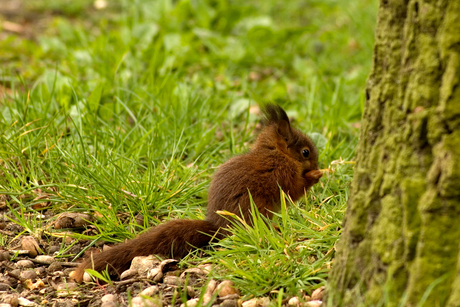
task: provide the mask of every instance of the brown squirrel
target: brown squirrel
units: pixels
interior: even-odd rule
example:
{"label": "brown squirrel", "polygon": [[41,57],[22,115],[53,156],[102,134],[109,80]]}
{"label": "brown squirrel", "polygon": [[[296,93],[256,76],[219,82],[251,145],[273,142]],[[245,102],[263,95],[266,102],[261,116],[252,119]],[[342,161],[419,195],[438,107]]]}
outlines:
{"label": "brown squirrel", "polygon": [[289,119],[285,111],[279,106],[268,104],[262,108],[264,116],[262,123],[264,128],[258,136],[253,148],[247,153],[232,158],[222,165],[215,174],[209,189],[207,216],[205,220],[172,220],[155,227],[133,239],[87,258],[81,263],[73,274],[73,278],[78,282],[82,281],[85,268],[92,268],[99,271],[107,268],[112,275],[120,274],[129,267],[132,259],[137,256],[144,256],[155,254],[167,257],[181,258],[187,255],[191,250],[208,245],[212,239],[220,239],[228,235],[227,227],[231,224],[228,219],[218,214],[218,211],[227,211],[239,216],[246,221],[251,222],[251,209],[249,193],[261,214],[271,218],[273,213],[280,210],[280,188],[294,200],[298,199],[312,186],[317,183],[322,176],[322,172],[318,170],[318,155],[316,147],[308,137],[298,130],[291,127]]}

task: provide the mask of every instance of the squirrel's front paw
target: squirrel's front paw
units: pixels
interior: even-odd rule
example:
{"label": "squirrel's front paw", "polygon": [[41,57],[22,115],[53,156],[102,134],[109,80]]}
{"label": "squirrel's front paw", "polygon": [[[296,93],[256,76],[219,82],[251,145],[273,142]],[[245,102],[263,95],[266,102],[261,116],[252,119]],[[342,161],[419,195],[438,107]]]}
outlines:
{"label": "squirrel's front paw", "polygon": [[317,183],[322,176],[324,174],[319,170],[314,170],[307,172],[305,175],[305,179],[313,184]]}

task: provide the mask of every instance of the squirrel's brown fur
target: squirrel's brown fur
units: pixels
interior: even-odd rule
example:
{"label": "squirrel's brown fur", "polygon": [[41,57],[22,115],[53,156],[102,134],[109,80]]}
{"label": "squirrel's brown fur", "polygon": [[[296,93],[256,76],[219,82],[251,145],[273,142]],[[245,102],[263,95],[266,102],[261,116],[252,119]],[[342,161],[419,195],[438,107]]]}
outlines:
{"label": "squirrel's brown fur", "polygon": [[228,219],[218,214],[217,211],[227,211],[243,217],[247,222],[251,220],[250,214],[251,210],[249,192],[260,213],[271,218],[273,212],[279,211],[280,199],[280,188],[294,200],[298,199],[321,178],[322,174],[318,169],[318,154],[316,148],[311,140],[301,132],[291,127],[289,119],[281,107],[274,105],[265,105],[262,110],[264,115],[263,123],[264,127],[250,152],[232,158],[222,165],[214,175],[209,191],[207,215],[206,220],[173,220],[152,228],[136,238],[120,244],[98,254],[94,254],[82,262],[74,273],[73,278],[80,283],[83,279],[84,269],[91,268],[100,271],[108,268],[111,274],[119,274],[129,268],[131,261],[134,257],[155,254],[167,257],[182,258],[195,248],[207,246],[213,238],[220,239],[226,235],[225,229],[229,224]]}

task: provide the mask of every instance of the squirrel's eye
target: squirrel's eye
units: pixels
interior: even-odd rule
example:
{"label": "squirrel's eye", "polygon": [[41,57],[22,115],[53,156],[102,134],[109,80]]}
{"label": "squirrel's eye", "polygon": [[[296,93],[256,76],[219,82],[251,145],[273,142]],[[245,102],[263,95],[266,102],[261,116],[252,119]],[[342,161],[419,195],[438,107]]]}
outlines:
{"label": "squirrel's eye", "polygon": [[310,154],[310,151],[307,149],[303,149],[302,152],[302,154],[304,158],[308,158]]}

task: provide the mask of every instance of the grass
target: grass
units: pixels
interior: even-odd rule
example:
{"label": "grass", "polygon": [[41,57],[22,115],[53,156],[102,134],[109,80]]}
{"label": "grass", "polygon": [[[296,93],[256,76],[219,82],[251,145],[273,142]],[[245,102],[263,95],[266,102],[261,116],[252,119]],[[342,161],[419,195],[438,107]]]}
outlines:
{"label": "grass", "polygon": [[[208,186],[215,168],[230,157],[248,150],[258,118],[254,108],[259,102],[271,101],[280,104],[295,121],[295,126],[312,136],[320,150],[320,168],[327,168],[335,161],[352,161],[363,104],[363,87],[371,65],[374,26],[377,6],[376,1],[257,1],[251,0],[177,1],[159,0],[111,1],[106,9],[96,10],[88,0],[70,6],[68,1],[26,1],[26,13],[32,16],[46,16],[46,26],[37,23],[35,33],[24,35],[4,32],[0,45],[0,61],[5,63],[0,69],[0,193],[9,207],[4,214],[25,228],[29,234],[53,236],[57,235],[48,220],[37,218],[43,212],[52,220],[62,212],[89,212],[95,216],[93,232],[74,235],[78,238],[118,242],[135,236],[139,231],[173,218],[203,218]],[[302,291],[308,293],[325,283],[334,255],[334,245],[339,235],[352,173],[351,164],[336,163],[332,174],[326,177],[299,204],[292,204],[275,219],[279,232],[256,217],[258,228],[237,228],[233,237],[223,240],[207,260],[217,263],[216,276],[234,280],[246,295],[294,295]],[[192,256],[185,260],[192,263],[198,259]]]}

